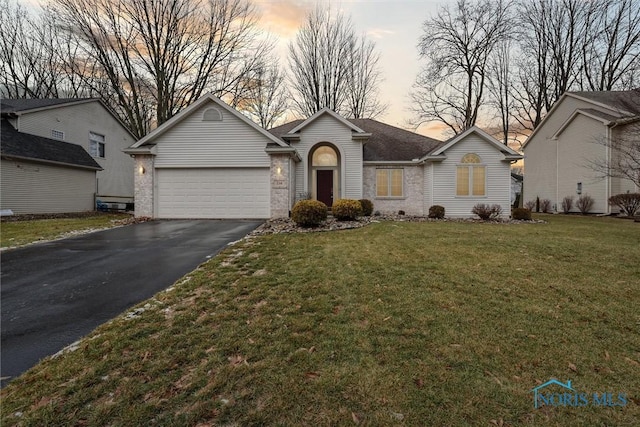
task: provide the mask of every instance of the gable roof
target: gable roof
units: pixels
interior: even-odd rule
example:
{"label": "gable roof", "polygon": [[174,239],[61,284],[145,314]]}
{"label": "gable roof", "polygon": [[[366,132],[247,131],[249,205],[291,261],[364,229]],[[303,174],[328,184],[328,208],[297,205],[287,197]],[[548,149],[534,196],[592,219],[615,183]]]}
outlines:
{"label": "gable roof", "polygon": [[579,98],[590,101],[597,104],[618,110],[625,115],[633,115],[640,114],[640,88],[635,88],[637,89],[622,91],[585,91],[567,92],[568,96]]}
{"label": "gable roof", "polygon": [[346,119],[327,107],[325,107],[318,111],[310,117],[306,119],[301,121],[299,124],[289,131],[290,135],[296,133],[317,119],[321,116],[326,114],[331,116],[349,128],[354,132],[361,134],[365,134],[366,132],[355,125],[353,122]]}
{"label": "gable roof", "polygon": [[[581,109],[582,113],[601,121],[609,117],[613,118],[609,124],[603,123],[604,125],[624,123],[628,120],[635,121],[640,114],[640,88],[624,91],[585,91],[565,92],[554,104],[540,123],[527,138],[522,147],[523,150],[543,126],[548,117],[552,115],[565,98],[570,97],[591,103],[595,106],[599,106],[610,110],[612,114],[605,113],[593,108],[585,108]],[[566,127],[575,116],[575,111],[562,127]]]}
{"label": "gable roof", "polygon": [[514,150],[498,141],[481,129],[476,126],[472,126],[463,132],[449,139],[441,146],[426,155],[422,160],[443,158],[445,151],[451,147],[464,139],[471,134],[475,134],[493,146],[504,154],[506,160],[517,160],[524,157]]}
{"label": "gable roof", "polygon": [[73,167],[97,170],[102,170],[102,168],[87,152],[82,146],[62,141],[56,140],[19,132],[10,124],[7,119],[0,120],[1,136],[0,152],[2,157],[6,157],[63,165]]}
{"label": "gable roof", "polygon": [[[441,141],[371,119],[343,119],[353,125],[352,129],[357,128],[363,133],[370,134],[363,150],[363,160],[371,162],[398,161],[412,161],[423,156],[444,143]],[[296,120],[268,130],[274,135],[280,137],[292,134],[294,129],[298,128],[306,120]]]}
{"label": "gable roof", "polygon": [[133,154],[140,153],[140,150],[134,150],[146,146],[151,146],[156,145],[152,142],[157,138],[189,116],[193,112],[208,102],[212,102],[242,121],[252,128],[262,134],[273,143],[279,146],[288,147],[288,145],[284,142],[253,122],[234,108],[230,106],[215,96],[211,93],[207,93],[176,115],[146,135],[123,152]]}
{"label": "gable roof", "polygon": [[0,99],[0,111],[3,113],[18,113],[51,108],[67,104],[74,104],[97,101],[101,100],[97,98],[60,98],[58,99]]}

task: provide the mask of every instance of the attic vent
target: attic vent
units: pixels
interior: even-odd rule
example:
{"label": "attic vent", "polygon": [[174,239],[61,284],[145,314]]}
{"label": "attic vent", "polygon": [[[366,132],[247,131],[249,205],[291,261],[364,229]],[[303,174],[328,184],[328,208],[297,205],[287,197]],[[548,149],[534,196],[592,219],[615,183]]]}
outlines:
{"label": "attic vent", "polygon": [[64,140],[64,133],[63,131],[55,130],[51,130],[51,137],[54,139],[60,140]]}
{"label": "attic vent", "polygon": [[209,108],[204,111],[203,116],[203,121],[222,121],[222,115],[221,113],[218,109],[214,108]]}

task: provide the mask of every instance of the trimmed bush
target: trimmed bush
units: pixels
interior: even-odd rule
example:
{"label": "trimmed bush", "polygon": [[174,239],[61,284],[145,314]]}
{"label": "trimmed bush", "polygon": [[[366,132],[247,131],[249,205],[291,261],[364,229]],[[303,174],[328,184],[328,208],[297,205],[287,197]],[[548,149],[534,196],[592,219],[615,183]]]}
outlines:
{"label": "trimmed bush", "polygon": [[571,210],[573,208],[574,198],[573,196],[567,196],[563,198],[562,205],[562,209],[565,214],[568,214]]}
{"label": "trimmed bush", "polygon": [[583,215],[586,215],[592,208],[595,202],[593,198],[591,196],[587,195],[583,195],[578,198],[576,204],[577,207]]}
{"label": "trimmed bush", "polygon": [[339,220],[355,220],[358,216],[362,214],[362,208],[361,204],[358,200],[348,199],[339,199],[334,202],[332,208],[332,213],[335,218]]}
{"label": "trimmed bush", "polygon": [[529,209],[523,208],[514,208],[512,211],[512,218],[515,220],[530,220],[532,219],[531,212]]}
{"label": "trimmed bush", "polygon": [[428,217],[431,218],[441,219],[444,218],[445,214],[445,208],[442,206],[438,205],[434,205],[429,208]]}
{"label": "trimmed bush", "polygon": [[609,205],[613,206],[617,206],[622,212],[629,216],[634,216],[636,212],[640,211],[640,193],[624,193],[622,194],[618,194],[610,197],[608,200]]}
{"label": "trimmed bush", "polygon": [[472,212],[473,214],[477,215],[480,219],[485,220],[493,219],[497,218],[501,215],[502,211],[502,207],[497,204],[492,205],[484,204],[478,204],[473,207]]}
{"label": "trimmed bush", "polygon": [[328,207],[323,203],[316,200],[301,200],[296,203],[293,208],[291,214],[291,219],[298,225],[304,227],[312,227],[320,225],[327,217]]}
{"label": "trimmed bush", "polygon": [[365,216],[371,216],[373,212],[373,204],[370,200],[366,199],[360,199],[359,201],[361,205],[362,211],[362,215]]}

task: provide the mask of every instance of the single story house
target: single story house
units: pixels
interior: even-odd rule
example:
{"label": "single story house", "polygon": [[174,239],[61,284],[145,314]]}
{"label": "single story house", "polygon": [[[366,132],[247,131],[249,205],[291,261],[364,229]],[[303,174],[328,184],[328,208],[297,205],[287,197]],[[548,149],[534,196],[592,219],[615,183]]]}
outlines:
{"label": "single story house", "polygon": [[[603,176],[602,166],[613,165],[620,160],[619,153],[615,148],[619,144],[630,144],[634,140],[637,145],[640,132],[640,89],[624,91],[595,91],[567,92],[557,101],[544,119],[526,141],[523,147],[525,158],[525,169],[523,189],[524,202],[546,199],[550,200],[555,211],[561,211],[563,198],[570,197],[576,199],[582,195],[588,195],[595,200],[591,212],[603,214],[616,213],[617,209],[608,205],[609,197],[616,194],[640,191],[632,181],[619,176]],[[572,211],[578,212],[575,202]]]}
{"label": "single story house", "polygon": [[93,210],[95,205],[96,175],[102,168],[80,145],[19,132],[4,117],[0,122],[1,133],[0,138],[1,163],[0,168],[0,208],[4,211],[19,214],[77,212]]}
{"label": "single story house", "polygon": [[[123,206],[133,203],[134,185],[132,172],[134,163],[132,158],[122,151],[134,143],[136,139],[119,119],[99,98],[69,98],[65,99],[0,99],[0,114],[18,133],[77,145],[83,148],[100,168],[95,175],[92,186],[95,199]],[[69,212],[72,207],[56,206],[59,200],[52,195],[49,201],[45,198],[49,207],[57,212]],[[95,207],[95,202],[87,209],[92,211]],[[22,136],[20,140],[25,140],[29,137]]]}
{"label": "single story house", "polygon": [[376,212],[395,213],[401,210],[410,215],[426,215],[431,205],[443,205],[448,217],[470,217],[473,206],[479,203],[502,205],[504,218],[510,216],[510,164],[522,157],[475,126],[445,142],[440,141],[369,119],[349,120],[326,108],[304,120],[298,120],[266,131],[214,96],[207,94],[124,151],[135,157],[135,197],[136,215],[158,218],[268,218],[287,217],[295,202],[303,197],[317,199],[329,205],[339,198],[370,199]]}

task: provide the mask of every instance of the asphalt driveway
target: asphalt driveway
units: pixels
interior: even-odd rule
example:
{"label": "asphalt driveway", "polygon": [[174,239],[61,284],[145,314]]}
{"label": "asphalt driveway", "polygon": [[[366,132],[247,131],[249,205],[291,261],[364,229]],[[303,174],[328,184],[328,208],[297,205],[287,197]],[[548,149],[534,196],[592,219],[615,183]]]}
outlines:
{"label": "asphalt driveway", "polygon": [[240,239],[259,225],[260,221],[171,220],[147,222],[8,251],[1,255],[1,349],[0,372],[4,384],[36,364],[40,359],[53,354],[82,337],[101,324],[169,286],[222,249],[230,242]]}

